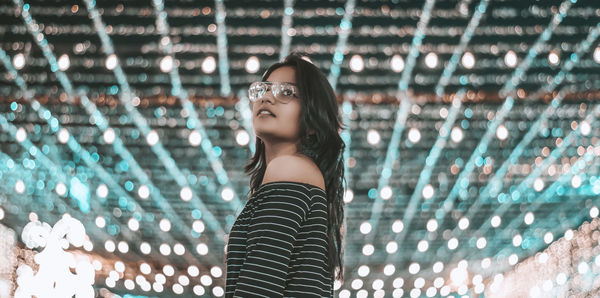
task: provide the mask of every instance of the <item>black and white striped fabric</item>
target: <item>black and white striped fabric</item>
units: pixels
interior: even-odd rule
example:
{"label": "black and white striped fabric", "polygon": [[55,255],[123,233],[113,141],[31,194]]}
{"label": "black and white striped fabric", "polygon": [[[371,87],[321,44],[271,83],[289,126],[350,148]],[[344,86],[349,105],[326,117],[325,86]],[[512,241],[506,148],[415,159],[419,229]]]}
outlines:
{"label": "black and white striped fabric", "polygon": [[327,204],[325,190],[313,185],[298,182],[276,181],[263,184],[255,191],[233,225],[228,238],[227,255],[226,297],[333,297],[333,278],[327,268]]}

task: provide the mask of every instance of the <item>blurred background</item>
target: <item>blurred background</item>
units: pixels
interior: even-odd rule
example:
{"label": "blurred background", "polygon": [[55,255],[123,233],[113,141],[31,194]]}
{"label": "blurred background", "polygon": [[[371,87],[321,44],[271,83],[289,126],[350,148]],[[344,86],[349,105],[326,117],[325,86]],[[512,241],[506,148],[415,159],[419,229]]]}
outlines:
{"label": "blurred background", "polygon": [[336,91],[344,124],[346,176],[345,280],[335,282],[335,297],[594,297],[600,294],[599,200],[600,110],[600,4],[597,0],[537,1],[518,0],[264,1],[80,1],[5,0],[0,7],[0,295],[11,297],[19,285],[17,268],[25,263],[38,270],[33,257],[44,248],[28,249],[23,231],[25,224],[40,221],[53,225],[66,215],[82,221],[87,235],[82,246],[66,250],[94,266],[93,294],[98,297],[223,297],[225,281],[224,248],[228,231],[247,199],[250,180],[242,171],[255,149],[247,89],[268,67],[291,52],[300,51],[325,73]]}

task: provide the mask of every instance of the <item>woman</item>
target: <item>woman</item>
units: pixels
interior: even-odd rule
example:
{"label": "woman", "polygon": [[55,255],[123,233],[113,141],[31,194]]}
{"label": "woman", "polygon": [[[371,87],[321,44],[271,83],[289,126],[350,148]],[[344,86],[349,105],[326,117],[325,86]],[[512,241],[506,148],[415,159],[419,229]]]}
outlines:
{"label": "woman", "polygon": [[250,175],[250,199],[236,220],[229,234],[227,249],[227,264],[226,297],[333,297],[333,277],[343,280],[342,245],[341,229],[343,221],[344,166],[343,153],[345,146],[339,134],[342,125],[334,92],[325,75],[315,66],[297,54],[292,54],[283,61],[270,66],[262,77],[262,82],[253,83],[248,91],[251,102],[253,129],[256,135],[256,151],[249,164],[245,165],[245,172]]}

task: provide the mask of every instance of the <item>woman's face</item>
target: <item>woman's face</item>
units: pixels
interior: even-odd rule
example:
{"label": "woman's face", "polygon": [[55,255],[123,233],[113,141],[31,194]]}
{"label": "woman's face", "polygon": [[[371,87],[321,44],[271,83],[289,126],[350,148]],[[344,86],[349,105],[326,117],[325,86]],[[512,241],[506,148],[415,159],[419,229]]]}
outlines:
{"label": "woman's face", "polygon": [[[273,140],[295,142],[299,139],[299,122],[301,111],[300,98],[294,98],[290,101],[286,103],[282,103],[274,98],[272,93],[269,89],[262,98],[255,102],[251,102],[252,108],[252,121],[254,133],[263,141]],[[294,68],[287,66],[282,66],[273,71],[267,79],[268,82],[284,82],[296,84],[295,73]],[[263,108],[270,110],[275,115],[258,114],[259,110]]]}

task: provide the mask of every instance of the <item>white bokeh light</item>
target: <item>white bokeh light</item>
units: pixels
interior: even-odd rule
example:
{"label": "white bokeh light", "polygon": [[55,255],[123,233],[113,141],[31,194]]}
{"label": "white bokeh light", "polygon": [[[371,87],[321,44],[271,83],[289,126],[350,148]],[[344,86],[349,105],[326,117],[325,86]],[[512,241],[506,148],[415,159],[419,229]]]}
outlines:
{"label": "white bokeh light", "polygon": [[461,62],[464,67],[468,69],[472,69],[474,67],[475,63],[475,59],[474,55],[470,52],[465,52],[465,53],[462,57]]}
{"label": "white bokeh light", "polygon": [[390,61],[390,66],[392,70],[393,71],[397,73],[403,72],[405,65],[404,59],[399,55],[397,54],[393,56]]}
{"label": "white bokeh light", "polygon": [[421,134],[419,130],[418,129],[413,127],[413,128],[410,129],[408,133],[408,138],[410,142],[415,143],[419,142],[421,138]]}
{"label": "white bokeh light", "polygon": [[502,141],[507,139],[509,133],[507,129],[504,125],[499,125],[496,131],[496,135],[498,139]]}
{"label": "white bokeh light", "polygon": [[216,67],[216,59],[212,56],[207,56],[203,61],[201,65],[201,68],[204,73],[209,74],[215,71]]}
{"label": "white bokeh light", "polygon": [[13,65],[17,70],[21,70],[24,67],[25,63],[25,57],[23,53],[19,53],[14,56],[12,61]]}
{"label": "white bokeh light", "polygon": [[165,73],[166,73],[170,72],[173,68],[174,64],[174,61],[172,56],[164,56],[160,61],[160,70]]}
{"label": "white bokeh light", "polygon": [[425,57],[425,63],[427,67],[432,69],[436,67],[438,64],[438,57],[436,53],[432,52],[429,52]]}
{"label": "white bokeh light", "polygon": [[192,147],[193,146],[196,147],[200,145],[202,140],[201,134],[198,131],[194,130],[192,131],[191,131],[188,137],[188,141]]}
{"label": "white bokeh light", "polygon": [[505,65],[511,68],[512,68],[516,67],[518,60],[518,58],[515,52],[511,50],[509,50],[506,54],[504,58]]}
{"label": "white bokeh light", "polygon": [[353,72],[361,72],[364,68],[364,62],[363,58],[359,55],[353,55],[350,60],[349,64],[350,68]]}
{"label": "white bokeh light", "polygon": [[58,66],[61,71],[66,71],[70,66],[70,60],[68,55],[66,54],[64,54],[60,56],[57,62]]}
{"label": "white bokeh light", "polygon": [[109,70],[114,70],[116,67],[118,62],[115,54],[112,54],[108,56],[105,61],[105,67]]}
{"label": "white bokeh light", "polygon": [[259,59],[255,56],[252,56],[247,59],[245,64],[245,68],[247,72],[252,74],[258,72],[258,71],[260,68],[260,63]]}
{"label": "white bokeh light", "polygon": [[369,129],[367,133],[367,142],[371,145],[375,145],[379,143],[381,139],[380,135],[378,131],[373,129]]}

